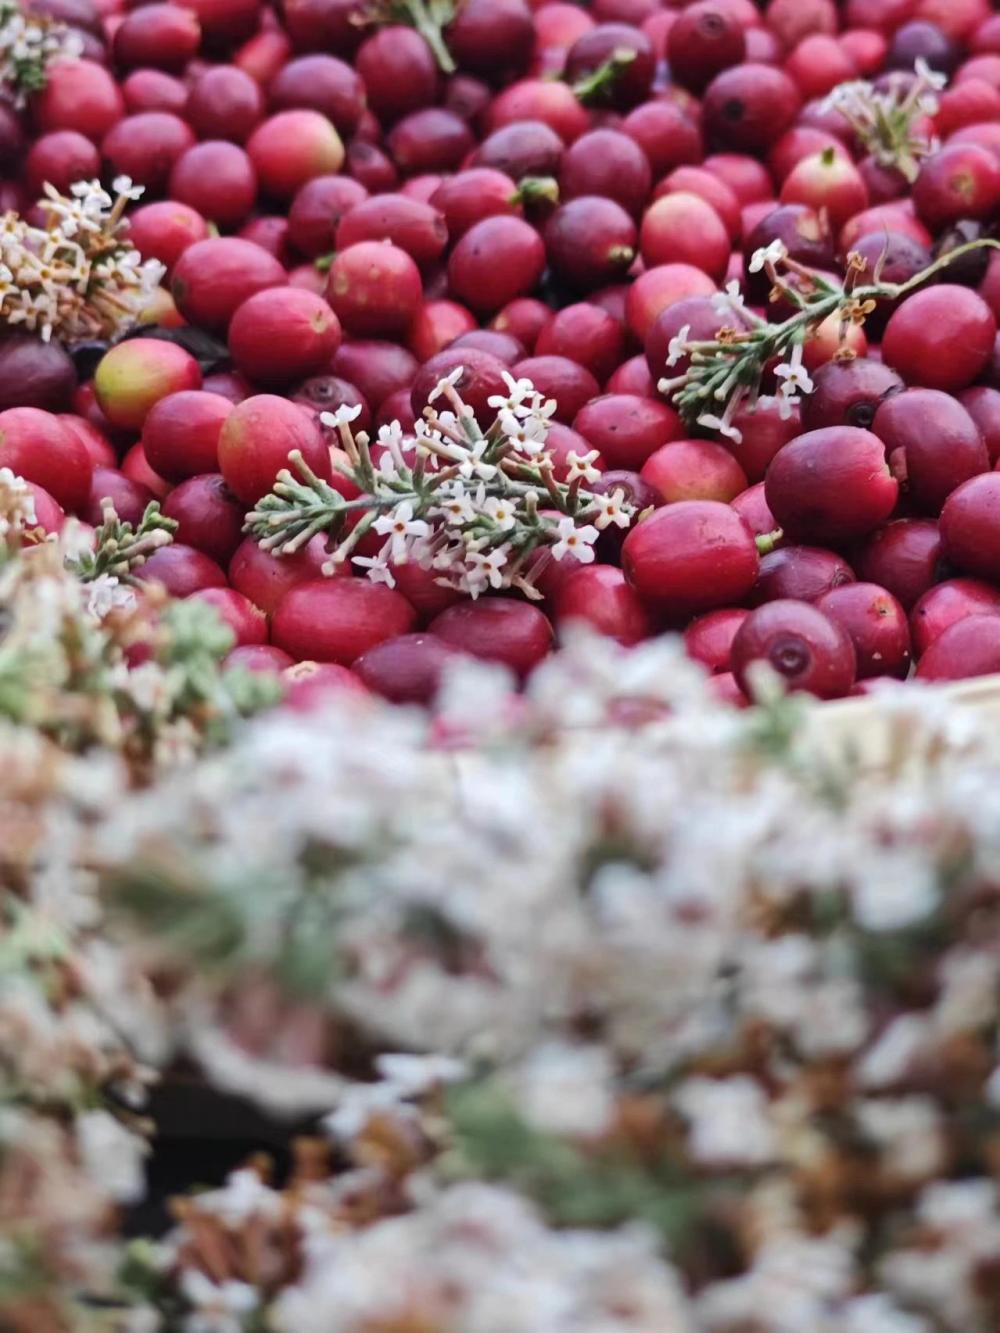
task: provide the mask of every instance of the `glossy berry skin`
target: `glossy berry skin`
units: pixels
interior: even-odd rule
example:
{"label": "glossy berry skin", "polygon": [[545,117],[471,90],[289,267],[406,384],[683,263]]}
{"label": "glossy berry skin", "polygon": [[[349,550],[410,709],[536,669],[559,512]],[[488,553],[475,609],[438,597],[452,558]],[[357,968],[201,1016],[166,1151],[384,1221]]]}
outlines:
{"label": "glossy berry skin", "polygon": [[937,390],[914,388],[892,396],[878,409],[872,429],[883,441],[893,470],[903,481],[908,499],[919,512],[936,515],[949,494],[965,480],[989,470],[990,462],[986,447],[978,428],[969,413],[950,395]]}
{"label": "glossy berry skin", "polygon": [[492,314],[513,299],[529,294],[538,282],[545,264],[545,247],[536,230],[520,218],[498,215],[486,218],[469,228],[453,248],[448,264],[449,291],[454,298],[479,313]]}
{"label": "glossy berry skin", "polygon": [[876,414],[883,403],[905,387],[902,378],[889,367],[873,359],[862,357],[847,361],[830,361],[813,375],[814,388],[811,394],[804,396],[801,405],[802,427],[808,431],[840,425],[872,430]]}
{"label": "glossy berry skin", "polygon": [[932,643],[919,661],[916,674],[917,678],[926,681],[952,681],[993,674],[1000,671],[1000,614],[979,614],[965,617],[942,632]]}
{"label": "glossy berry skin", "polygon": [[299,188],[311,179],[339,171],[344,161],[344,147],[336,128],[326,117],[310,109],[280,111],[258,125],[247,140],[246,149],[257,173],[262,191],[280,200],[290,200]]}
{"label": "glossy berry skin", "polygon": [[427,633],[410,633],[388,640],[376,645],[361,655],[354,664],[354,669],[362,682],[368,689],[393,703],[429,705],[435,698],[446,668],[456,657],[456,653],[438,636]]}
{"label": "glossy berry skin", "polygon": [[711,140],[718,146],[753,153],[762,153],[772,146],[794,120],[802,100],[795,84],[783,71],[768,65],[747,62],[724,70],[713,79],[705,91],[703,109],[706,129]]}
{"label": "glossy berry skin", "polygon": [[268,615],[272,614],[287,591],[301,583],[313,581],[322,577],[322,567],[327,558],[324,538],[318,534],[303,548],[293,554],[279,557],[263,550],[253,537],[244,538],[231,557],[228,568],[229,583]]}
{"label": "glossy berry skin", "polygon": [[988,304],[972,290],[952,284],[940,284],[909,295],[890,318],[883,338],[882,349],[884,361],[898,371],[908,383],[953,392],[967,387],[984,370],[992,353],[998,327]]}
{"label": "glossy berry skin", "polygon": [[300,584],[286,592],[272,616],[271,640],[297,660],[312,660],[350,666],[364,653],[383,641],[408,633],[414,628],[415,613],[404,597],[388,587],[353,577],[320,579]]}
{"label": "glossy berry skin", "polygon": [[709,612],[693,621],[684,632],[684,645],[687,655],[700,663],[713,674],[728,673],[731,668],[732,644],[737,632],[750,613],[744,608],[724,608]]}
{"label": "glossy berry skin", "polygon": [[237,308],[229,325],[227,340],[234,363],[241,373],[262,386],[286,385],[319,373],[327,368],[341,341],[341,330],[338,318],[324,299],[303,289],[289,287],[268,289],[254,295]]}
{"label": "glossy berry skin", "polygon": [[233,633],[237,649],[266,644],[268,635],[266,619],[262,612],[238,592],[231,588],[211,587],[192,593],[193,599],[210,605]]}
{"label": "glossy berry skin", "polygon": [[674,619],[743,601],[755,583],[760,566],[756,544],[748,525],[727,505],[713,501],[682,501],[657,510],[630,530],[622,547],[622,564],[627,578],[646,604]]}
{"label": "glossy berry skin", "polygon": [[733,672],[741,688],[749,694],[754,664],[764,662],[781,677],[789,691],[810,693],[822,699],[846,697],[854,683],[856,672],[855,650],[849,636],[835,621],[807,603],[778,599],[754,610],[737,632],[732,645]]}
{"label": "glossy berry skin", "polygon": [[182,598],[208,587],[222,588],[226,586],[225,574],[220,566],[206,554],[182,543],[174,542],[155,551],[142,566],[135,571],[135,576],[142,582],[160,582],[171,596]]}
{"label": "glossy berry skin", "polygon": [[329,451],[317,423],[304,409],[279,396],[263,394],[251,397],[238,404],[224,422],[219,439],[218,453],[220,470],[231,490],[249,506],[270,490],[279,472],[289,465],[289,455],[296,450],[301,452],[306,463],[321,477],[329,479],[331,472]]}
{"label": "glossy berry skin", "polygon": [[257,177],[249,157],[241,147],[223,140],[211,140],[194,145],[183,152],[174,163],[170,173],[168,191],[170,197],[187,205],[221,228],[236,228],[249,217],[257,197]]}
{"label": "glossy berry skin", "polygon": [[368,198],[368,192],[361,183],[349,177],[337,175],[325,175],[310,180],[297,191],[288,212],[289,240],[302,254],[312,259],[335,251],[335,235],[341,219],[354,207]]}
{"label": "glossy berry skin", "polygon": [[631,217],[619,204],[599,196],[589,195],[573,199],[559,206],[546,225],[544,237],[549,263],[555,273],[572,287],[581,290],[592,290],[620,279],[634,259],[637,241],[636,227]]}
{"label": "glossy berry skin", "polygon": [[243,537],[244,507],[229,490],[222,476],[216,472],[188,478],[173,489],[162,503],[162,513],[178,523],[175,539],[208,555],[224,567],[232,557]]}
{"label": "glossy berry skin", "polygon": [[919,217],[935,232],[950,224],[967,218],[984,219],[994,213],[1000,201],[1000,163],[991,152],[974,144],[949,144],[924,160],[913,188],[913,198]]}
{"label": "glossy berry skin", "polygon": [[266,643],[259,643],[235,647],[226,656],[222,664],[226,670],[237,668],[247,671],[266,674],[277,674],[294,665],[293,659],[282,650]]}
{"label": "glossy berry skin", "polygon": [[552,627],[545,615],[533,604],[508,597],[499,596],[462,601],[446,609],[433,618],[428,628],[429,632],[439,637],[451,648],[481,659],[502,664],[519,676],[526,676],[551,649],[553,638]]}
{"label": "glossy berry skin", "polygon": [[344,213],[336,227],[335,248],[340,251],[363,241],[388,241],[403,250],[422,268],[434,264],[442,255],[449,239],[449,233],[443,215],[431,205],[399,193],[388,193],[361,201]]}
{"label": "glossy berry skin", "polygon": [[910,667],[910,633],[905,610],[893,595],[874,584],[857,582],[831,590],[816,601],[815,606],[843,629],[851,639],[856,655],[858,680],[885,675],[904,679]]}
{"label": "glossy berry skin", "polygon": [[201,37],[200,25],[193,11],[173,4],[153,3],[131,11],[116,30],[113,43],[114,60],[122,68],[150,67],[180,73],[198,49]]}
{"label": "glossy berry skin", "polygon": [[91,60],[81,59],[55,63],[47,73],[46,85],[33,101],[33,112],[39,128],[46,131],[65,129],[76,130],[95,142],[100,142],[107,133],[126,113],[123,95],[113,76],[107,69]]}
{"label": "glossy berry skin", "polygon": [[728,231],[714,208],[701,197],[690,192],[680,191],[662,196],[646,212],[641,223],[639,243],[644,264],[648,267],[671,263],[687,263],[702,269],[717,282],[722,282],[727,272],[731,247]]}
{"label": "glossy berry skin", "polygon": [[126,175],[151,191],[161,192],[165,189],[173,166],[180,156],[195,144],[195,137],[188,125],[177,115],[161,111],[149,111],[135,114],[118,121],[105,136],[101,145],[101,152],[115,174]]}
{"label": "glossy berry skin", "polygon": [[222,425],[233,410],[233,404],[220,395],[202,390],[189,390],[170,394],[160,400],[151,408],[144,421],[142,440],[147,461],[156,473],[170,481],[180,481],[188,477],[218,470],[218,443]]}
{"label": "glossy berry skin", "polygon": [[852,562],[859,577],[887,588],[909,612],[940,577],[942,559],[940,531],[936,522],[924,519],[898,519],[879,529],[858,549],[852,553]]}
{"label": "glossy berry skin", "polygon": [[731,453],[721,445],[708,440],[692,439],[672,442],[662,446],[645,461],[640,476],[654,488],[667,503],[685,500],[715,500],[728,503],[747,488],[747,476]]}
{"label": "glossy berry skin", "polygon": [[93,467],[87,451],[75,433],[63,424],[57,416],[33,407],[13,407],[0,413],[0,467],[9,469],[17,475],[44,488],[64,510],[79,511],[88,503]]}
{"label": "glossy berry skin", "polygon": [[242,144],[264,116],[264,98],[259,84],[249,75],[235,66],[219,65],[206,68],[192,83],[186,104],[185,118],[201,139],[226,139]]}
{"label": "glossy berry skin", "polygon": [[562,200],[589,195],[597,195],[614,200],[633,216],[639,216],[649,195],[652,179],[650,164],[642,147],[631,137],[619,130],[599,128],[579,137],[564,153],[559,168],[559,193]]}
{"label": "glossy berry skin", "polygon": [[397,246],[381,242],[360,242],[337,255],[330,268],[327,286],[327,299],[347,333],[360,337],[377,337],[403,333],[409,328],[421,302],[422,288],[419,270],[410,256]]}
{"label": "glossy berry skin", "polygon": [[850,427],[834,427],[803,434],[782,449],[769,466],[765,480],[765,493],[768,505],[788,537],[838,545],[864,537],[890,516],[898,498],[898,484],[888,469],[883,442],[870,432]]}
{"label": "glossy berry skin", "polygon": [[283,265],[261,247],[249,241],[234,237],[219,237],[198,242],[185,249],[174,269],[171,291],[178,308],[188,321],[210,331],[224,332],[239,305],[261,290],[284,285],[286,277]]}
{"label": "glossy berry skin", "polygon": [[[540,331],[536,342],[535,351],[537,355],[562,355],[572,358],[585,367],[602,383],[607,379],[621,361],[624,348],[624,330],[621,323],[605,310],[591,302],[580,302],[564,307],[555,313]],[[511,360],[524,359],[523,350]]]}
{"label": "glossy berry skin", "polygon": [[772,550],[762,557],[758,580],[749,598],[751,606],[781,599],[789,599],[813,602],[831,589],[854,581],[854,572],[844,559],[833,552],[822,548],[788,545]]}
{"label": "glossy berry skin", "polygon": [[193,208],[176,200],[164,200],[150,203],[136,209],[128,215],[128,237],[144,259],[157,258],[171,271],[187,248],[199,241],[206,240],[209,235],[208,225],[204,217]]}
{"label": "glossy berry skin", "polygon": [[431,196],[430,205],[445,218],[447,237],[454,243],[472,226],[489,216],[500,215],[518,215],[519,207],[515,200],[517,189],[515,182],[504,171],[485,166],[475,166],[443,179]]}
{"label": "glossy berry skin", "polygon": [[940,525],[943,551],[948,560],[961,572],[994,581],[1000,580],[1000,472],[989,472],[968,480],[950,494],[941,512]]}
{"label": "glossy berry skin", "polygon": [[918,660],[939,636],[952,625],[969,616],[984,614],[1000,614],[1000,592],[994,586],[979,579],[960,577],[943,581],[930,588],[918,601],[911,611],[910,622],[914,652]]}
{"label": "glossy berry skin", "polygon": [[622,570],[612,565],[590,564],[578,568],[559,583],[554,599],[554,619],[560,631],[564,625],[580,622],[626,646],[632,646],[654,633],[654,621],[633,587],[628,583]]}
{"label": "glossy berry skin", "polygon": [[149,412],[158,401],[174,392],[201,389],[202,377],[198,362],[180,346],[155,338],[136,338],[127,340],[110,349],[101,360],[95,373],[94,383],[98,404],[110,423],[115,427],[136,431],[141,429]]}
{"label": "glossy berry skin", "polygon": [[673,76],[686,87],[699,93],[720,72],[743,61],[746,53],[746,37],[743,27],[733,12],[715,0],[699,0],[680,12],[670,28],[667,39],[667,56]]}
{"label": "glossy berry skin", "polygon": [[503,377],[505,365],[489,354],[473,349],[452,349],[439,353],[426,362],[412,380],[411,403],[414,416],[419,419],[428,403],[429,397],[438,381],[459,366],[464,367],[455,387],[465,403],[470,406],[481,427],[487,427],[495,417],[495,410],[489,406],[488,397],[507,393]]}

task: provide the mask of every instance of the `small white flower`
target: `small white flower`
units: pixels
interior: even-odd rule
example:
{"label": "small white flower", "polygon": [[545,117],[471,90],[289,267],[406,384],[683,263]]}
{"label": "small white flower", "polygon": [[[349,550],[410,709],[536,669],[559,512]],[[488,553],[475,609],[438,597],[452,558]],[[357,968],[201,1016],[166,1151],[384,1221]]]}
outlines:
{"label": "small white flower", "polygon": [[143,185],[134,183],[129,175],[121,174],[112,181],[112,187],[117,195],[124,196],[133,201],[140,199],[146,190]]}
{"label": "small white flower", "polygon": [[609,494],[594,493],[592,497],[593,504],[599,511],[594,521],[597,528],[602,531],[613,525],[622,528],[627,528],[634,513],[633,508],[627,503],[624,489],[617,488]]}
{"label": "small white flower", "polygon": [[500,429],[504,436],[516,447],[519,452],[529,457],[539,454],[543,449],[547,432],[547,426],[544,420],[534,416],[518,417],[512,410],[504,409],[500,412],[499,421]]}
{"label": "small white flower", "polygon": [[725,414],[721,418],[714,414],[704,413],[697,418],[697,423],[707,429],[716,431],[739,444],[742,440],[742,432],[732,425],[731,421],[727,420]]}
{"label": "small white flower", "polygon": [[556,526],[557,542],[551,547],[552,555],[558,561],[569,555],[576,557],[582,563],[592,563],[595,558],[593,544],[599,535],[597,527],[590,525],[577,526],[573,518],[569,516],[561,517]]}
{"label": "small white flower", "polygon": [[931,68],[924,57],[917,57],[914,66],[915,72],[919,79],[930,88],[939,91],[947,87],[948,79],[946,75]]}
{"label": "small white flower", "polygon": [[496,527],[503,531],[508,531],[516,525],[516,512],[512,501],[505,498],[491,497],[481,505],[481,512],[490,518]]}
{"label": "small white flower", "polygon": [[454,387],[465,372],[465,366],[459,365],[438,381],[428,395],[428,403],[432,403],[447,392],[447,390]]}
{"label": "small white flower", "polygon": [[149,1150],[146,1141],[132,1132],[106,1111],[93,1109],[78,1116],[76,1122],[77,1144],[84,1167],[91,1180],[112,1199],[122,1203],[133,1203],[141,1199],[145,1192],[144,1158]]}
{"label": "small white flower", "polygon": [[726,286],[725,291],[716,293],[711,299],[713,308],[717,314],[724,318],[732,314],[739,314],[745,310],[745,301],[740,289],[739,280],[733,279]]}
{"label": "small white flower", "polygon": [[674,366],[687,355],[687,341],[691,331],[691,325],[684,325],[670,341],[668,345],[668,354],[665,365],[669,368]]}
{"label": "small white flower", "polygon": [[389,563],[393,544],[391,538],[374,557],[360,556],[352,556],[352,563],[365,570],[369,580],[375,583],[382,583],[391,588],[396,587],[396,580]]}
{"label": "small white flower", "polygon": [[594,449],[582,455],[570,450],[567,456],[567,468],[566,481],[570,484],[578,478],[588,482],[596,482],[602,474],[600,469],[593,465],[600,456],[598,450]]}
{"label": "small white flower", "polygon": [[813,392],[814,386],[812,379],[802,363],[803,347],[802,343],[796,343],[792,351],[789,361],[778,365],[774,372],[775,376],[784,382],[779,386],[779,394],[788,397],[796,393],[808,394]]}
{"label": "small white flower", "polygon": [[389,537],[391,545],[391,558],[398,563],[403,563],[408,557],[408,539],[428,537],[430,533],[430,525],[424,520],[415,518],[413,503],[409,501],[402,501],[389,512],[378,517],[371,526],[378,535]]}
{"label": "small white flower", "polygon": [[332,412],[325,412],[320,415],[320,419],[323,424],[333,429],[349,426],[360,414],[362,409],[360,403],[352,407],[344,404]]}
{"label": "small white flower", "polygon": [[507,395],[491,395],[487,401],[489,406],[494,408],[501,412],[508,412],[518,414],[523,407],[525,400],[533,396],[535,392],[533,383],[527,378],[516,378],[504,370],[502,376],[508,391]]}
{"label": "small white flower", "polygon": [[780,239],[776,239],[767,246],[759,249],[752,255],[748,268],[750,273],[756,273],[762,271],[767,264],[775,265],[788,257],[787,247]]}
{"label": "small white flower", "polygon": [[199,1270],[184,1269],[180,1282],[181,1294],[197,1313],[186,1316],[183,1326],[184,1333],[241,1333],[245,1326],[243,1317],[252,1313],[259,1307],[259,1297],[254,1287],[244,1282],[231,1280],[216,1284]]}
{"label": "small white flower", "polygon": [[762,1166],[774,1157],[778,1144],[769,1118],[767,1098],[759,1084],[749,1076],[740,1075],[722,1079],[691,1077],[679,1087],[674,1098],[675,1104],[689,1122],[689,1146],[695,1159],[710,1166],[741,1164]]}
{"label": "small white flower", "polygon": [[446,1056],[430,1055],[417,1055],[406,1053],[384,1053],[375,1058],[375,1067],[380,1076],[395,1086],[401,1095],[413,1097],[422,1095],[443,1084],[457,1082],[467,1077],[469,1073],[468,1065],[462,1060]]}
{"label": "small white flower", "polygon": [[483,457],[488,446],[486,439],[482,438],[471,442],[466,450],[462,451],[459,465],[459,472],[462,477],[468,479],[475,477],[485,481],[491,481],[497,473],[497,466],[483,462]]}
{"label": "small white flower", "polygon": [[504,585],[504,569],[508,562],[511,548],[508,542],[488,552],[470,551],[467,556],[468,572],[472,583],[499,589]]}
{"label": "small white flower", "polygon": [[132,589],[120,583],[119,579],[112,575],[103,574],[83,587],[87,594],[86,607],[87,613],[96,620],[102,620],[114,609],[135,606],[136,596]]}

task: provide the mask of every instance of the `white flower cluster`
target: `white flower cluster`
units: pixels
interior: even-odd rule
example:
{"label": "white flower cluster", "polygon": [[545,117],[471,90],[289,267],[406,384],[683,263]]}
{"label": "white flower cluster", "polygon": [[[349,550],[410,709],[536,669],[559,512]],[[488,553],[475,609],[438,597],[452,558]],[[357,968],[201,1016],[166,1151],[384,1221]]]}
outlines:
{"label": "white flower cluster", "polygon": [[[596,451],[568,454],[565,480],[558,480],[545,437],[556,403],[542,398],[530,381],[504,373],[506,392],[487,399],[497,416],[484,433],[455,389],[465,369],[459,365],[432,389],[425,415],[408,438],[397,421],[380,428],[374,442],[350,429],[360,409],[345,407],[321,416],[322,423],[337,433],[349,463],[343,471],[362,492],[361,498],[342,505],[323,483],[313,511],[308,491],[289,474],[281,475],[273,493],[248,516],[248,526],[277,554],[293,552],[319,530],[339,535],[346,513],[354,510],[359,520],[331,555],[329,570],[349,559],[372,580],[395,586],[395,569],[411,561],[434,573],[436,581],[475,598],[488,589],[515,588],[537,599],[536,582],[548,563],[572,555],[583,564],[595,560],[594,544],[604,528],[629,526],[635,512],[622,488],[607,495],[584,488],[600,479]],[[367,533],[385,539],[374,555],[352,554]],[[450,407],[437,409],[439,399]]]}
{"label": "white flower cluster", "polygon": [[923,120],[935,115],[939,108],[937,93],[947,86],[947,76],[931,69],[923,58],[917,58],[912,76],[892,79],[882,91],[866,80],[853,80],[837,85],[820,105],[824,113],[839,112],[849,123],[865,147],[882,165],[898,169],[911,182],[915,179],[921,159],[936,149],[936,141],[927,135]]}
{"label": "white flower cluster", "polygon": [[[497,734],[492,726],[513,683],[474,663],[454,667],[437,720],[377,703],[331,703],[327,714],[274,713],[250,725],[231,748],[128,791],[117,763],[65,761],[43,782],[52,755],[30,731],[5,737],[0,803],[17,814],[0,863],[32,910],[18,928],[22,955],[72,967],[103,1021],[81,1023],[79,991],[48,985],[40,999],[12,978],[0,992],[0,1052],[15,1047],[21,1097],[51,1105],[85,1072],[110,1080],[122,1041],[149,1061],[193,1056],[213,1086],[249,1097],[284,1118],[319,1115],[342,1170],[317,1162],[286,1186],[241,1171],[222,1189],[187,1201],[156,1265],[184,1330],[239,1330],[261,1323],[289,1333],[370,1333],[371,1328],[589,1333],[993,1333],[1000,1245],[993,1163],[1000,1118],[1000,739],[916,686],[877,702],[892,733],[888,766],[874,771],[816,744],[806,726],[777,754],[761,747],[780,715],[736,713],[713,703],[702,676],[671,640],[630,651],[583,636],[542,665]],[[115,1149],[118,1126],[91,1119],[76,1135],[73,1161],[96,1163]],[[135,1182],[132,1144],[105,1187],[126,1198]],[[435,747],[458,715],[468,737],[462,750]],[[645,727],[608,725],[643,704]]]}
{"label": "white flower cluster", "polygon": [[83,44],[79,36],[64,25],[39,15],[26,14],[15,0],[0,0],[0,84],[18,107],[23,106],[29,95],[45,87],[47,67],[58,61],[77,59],[82,54]]}
{"label": "white flower cluster", "polygon": [[123,212],[128,201],[139,197],[143,191],[124,176],[115,181],[115,199],[96,180],[75,182],[66,198],[48,184],[41,204],[48,218],[46,227],[34,227],[12,211],[0,217],[0,326],[19,327],[48,341],[53,337],[68,343],[108,337],[139,320],[166,270],[158,260],[143,260],[124,234]]}

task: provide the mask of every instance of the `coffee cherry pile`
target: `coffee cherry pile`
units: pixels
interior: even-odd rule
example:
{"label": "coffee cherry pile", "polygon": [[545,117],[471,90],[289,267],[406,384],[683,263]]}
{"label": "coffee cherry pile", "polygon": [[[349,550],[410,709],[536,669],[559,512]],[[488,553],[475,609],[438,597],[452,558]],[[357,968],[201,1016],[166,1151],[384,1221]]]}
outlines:
{"label": "coffee cherry pile", "polygon": [[[211,603],[236,634],[233,661],[283,674],[301,707],[343,688],[427,702],[454,653],[475,654],[526,676],[576,620],[625,645],[677,630],[728,701],[746,703],[758,662],[823,700],[868,691],[884,679],[948,680],[1000,671],[1000,258],[1000,22],[988,0],[594,0],[458,0],[454,5],[372,0],[25,0],[0,16],[0,313],[0,464],[31,483],[41,524],[55,531],[69,514],[97,528],[110,500],[120,520],[137,524],[153,499],[177,529],[133,574]],[[491,514],[473,554],[487,571],[481,586],[446,577],[418,547],[392,547],[392,519],[364,520],[364,494],[339,427],[348,421],[372,467],[405,462],[410,490],[392,514],[421,536],[421,486],[443,384],[462,406],[449,429],[488,432],[515,384],[530,385],[544,466],[505,466],[527,515],[555,535],[534,564],[530,534],[515,577],[492,580],[505,539],[503,497],[468,486],[469,511]],[[72,226],[100,192],[126,192],[117,273],[101,273],[104,343],[34,318],[76,263]],[[260,516],[298,461],[367,524],[343,561],[330,560],[345,531],[343,515],[295,547],[265,540]],[[55,270],[34,261],[29,294],[16,236],[44,234],[56,196],[80,202]],[[155,261],[165,274],[142,310],[114,306],[114,286]],[[18,65],[19,34],[34,15],[46,35]]]}

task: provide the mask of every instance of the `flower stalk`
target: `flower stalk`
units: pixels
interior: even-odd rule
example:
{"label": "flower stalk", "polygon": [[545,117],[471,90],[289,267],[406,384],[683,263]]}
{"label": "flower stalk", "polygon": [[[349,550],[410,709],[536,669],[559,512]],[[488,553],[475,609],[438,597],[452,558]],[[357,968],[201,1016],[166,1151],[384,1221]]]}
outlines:
{"label": "flower stalk", "polygon": [[[586,488],[601,475],[593,466],[596,454],[569,455],[566,480],[560,480],[544,440],[555,403],[542,400],[529,381],[505,375],[507,393],[488,399],[498,414],[484,433],[455,387],[463,369],[459,367],[437,385],[413,437],[405,437],[398,421],[380,429],[373,448],[366,433],[351,430],[359,409],[344,407],[320,420],[337,433],[345,462],[339,470],[362,494],[351,500],[316,475],[298,453],[247,518],[246,528],[265,549],[279,555],[292,555],[320,533],[333,544],[326,568],[330,574],[349,560],[371,579],[395,586],[394,568],[412,561],[433,572],[436,581],[476,597],[488,588],[517,588],[530,597],[539,597],[535,583],[549,561],[572,555],[586,564],[594,559],[593,545],[603,528],[628,526],[635,513],[621,489],[607,496]],[[372,534],[384,540],[376,555],[355,555],[362,539]]]}
{"label": "flower stalk", "polygon": [[884,167],[897,169],[911,185],[919,172],[921,160],[935,150],[935,140],[926,133],[926,120],[938,110],[937,93],[947,85],[946,76],[931,69],[923,59],[916,60],[913,78],[892,78],[887,89],[880,91],[872,83],[862,80],[845,82],[834,88],[823,104],[823,110],[839,112],[848,122],[867,151]]}
{"label": "flower stalk", "polygon": [[155,551],[170,543],[177,528],[176,521],[163,515],[157,502],[153,501],[148,504],[138,524],[134,526],[118,517],[112,501],[106,498],[102,501],[102,521],[95,532],[93,549],[89,549],[70,562],[70,567],[82,583],[93,582],[109,575],[125,583],[135,583],[133,572],[142,566]]}
{"label": "flower stalk", "polygon": [[13,211],[0,216],[0,328],[17,328],[39,335],[45,342],[54,337],[66,343],[109,339],[140,320],[166,270],[158,260],[143,260],[125,234],[124,212],[129,202],[139,198],[144,189],[123,176],[114,180],[114,197],[105,191],[98,180],[76,182],[66,197],[47,184],[40,206],[46,215],[45,227],[33,226]]}
{"label": "flower stalk", "polygon": [[753,411],[760,397],[763,374],[771,367],[778,384],[776,399],[782,415],[787,417],[814,385],[802,361],[805,341],[828,318],[838,317],[843,356],[853,355],[843,344],[849,326],[861,325],[879,301],[895,301],[914,291],[964,255],[982,247],[1000,249],[1000,241],[984,237],[951,250],[904,283],[882,282],[881,265],[877,263],[872,282],[859,282],[867,266],[859,254],[849,254],[845,282],[835,283],[791,259],[782,241],[777,241],[753,254],[749,265],[750,273],[764,271],[772,285],[771,299],[788,302],[796,309],[786,320],[774,324],[746,309],[735,281],[713,299],[720,316],[731,320],[711,339],[689,339],[690,326],[683,327],[669,345],[666,367],[679,372],[660,379],[657,388],[672,401],[688,425],[699,425],[739,442],[742,436],[733,419],[740,409]]}

